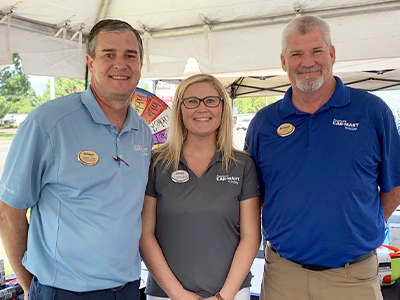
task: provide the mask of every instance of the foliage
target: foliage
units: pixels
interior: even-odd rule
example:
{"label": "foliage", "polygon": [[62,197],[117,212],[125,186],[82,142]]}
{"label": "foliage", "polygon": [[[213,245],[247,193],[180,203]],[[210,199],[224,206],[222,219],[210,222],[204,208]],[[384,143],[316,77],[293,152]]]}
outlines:
{"label": "foliage", "polygon": [[276,101],[276,97],[266,97],[268,98],[262,97],[245,97],[243,98],[238,98],[234,99],[234,106],[238,106],[238,114],[248,114],[255,113],[259,110],[266,106],[266,104],[270,104]]}
{"label": "foliage", "polygon": [[3,119],[6,114],[8,113],[9,109],[9,104],[3,96],[0,96],[0,119]]}
{"label": "foliage", "polygon": [[[85,82],[84,80],[65,78],[55,78],[55,96],[56,98],[68,95],[69,94],[76,92],[80,92],[85,90]],[[43,94],[42,99],[42,103],[51,99],[50,91],[51,87],[51,85],[50,81],[46,84],[46,88]]]}
{"label": "foliage", "polygon": [[3,96],[7,102],[11,103],[15,103],[21,100],[35,98],[36,96],[35,92],[30,83],[28,77],[24,74],[18,54],[13,54],[13,65],[0,69],[0,96]]}
{"label": "foliage", "polygon": [[[50,100],[50,82],[48,82],[46,91],[44,92],[43,96],[36,95],[35,91],[32,87],[28,77],[24,74],[18,54],[13,54],[13,65],[0,69],[0,120],[8,113],[26,114],[38,106],[47,101]],[[58,97],[64,96],[77,91],[83,91],[85,88],[85,84],[83,80],[79,80],[66,78],[55,78],[55,96]]]}
{"label": "foliage", "polygon": [[4,117],[8,113],[27,113],[37,106],[36,104],[40,98],[36,94],[29,81],[29,78],[24,74],[18,54],[13,54],[13,65],[0,69],[0,119]]}

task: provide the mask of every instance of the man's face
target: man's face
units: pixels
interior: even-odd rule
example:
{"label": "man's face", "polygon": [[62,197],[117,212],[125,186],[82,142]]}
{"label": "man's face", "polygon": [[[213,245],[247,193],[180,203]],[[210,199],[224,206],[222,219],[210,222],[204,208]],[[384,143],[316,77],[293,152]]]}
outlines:
{"label": "man's face", "polygon": [[113,32],[99,33],[97,39],[97,43],[94,57],[86,56],[88,67],[92,75],[91,80],[91,87],[96,97],[103,101],[126,101],[130,98],[140,79],[142,66],[137,38],[132,31],[124,31],[122,32]]}
{"label": "man's face", "polygon": [[335,50],[333,46],[328,46],[325,41],[322,34],[319,31],[315,30],[304,35],[295,33],[287,38],[287,47],[284,54],[281,54],[281,62],[283,70],[286,71],[292,84],[293,89],[297,89],[304,92],[312,92],[317,90],[324,86],[333,75],[332,68],[335,61]]}

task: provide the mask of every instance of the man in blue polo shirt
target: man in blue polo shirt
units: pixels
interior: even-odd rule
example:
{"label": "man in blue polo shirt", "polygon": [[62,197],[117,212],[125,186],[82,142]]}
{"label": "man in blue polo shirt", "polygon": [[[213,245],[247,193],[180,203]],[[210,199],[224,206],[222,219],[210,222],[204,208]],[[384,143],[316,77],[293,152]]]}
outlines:
{"label": "man in blue polo shirt", "polygon": [[[95,25],[89,35],[86,60],[91,74],[91,85],[85,92],[77,93],[51,101],[34,110],[20,126],[9,151],[0,186],[0,229],[1,237],[11,264],[24,291],[25,299],[54,299],[139,300],[140,261],[138,246],[141,230],[140,214],[147,180],[152,144],[152,134],[145,121],[138,116],[130,104],[132,94],[140,78],[143,54],[143,49],[140,34],[127,23],[117,20],[103,20]],[[29,231],[26,216],[27,208],[31,208]]]}
{"label": "man in blue polo shirt", "polygon": [[332,67],[335,61],[335,49],[331,42],[329,25],[320,18],[311,16],[303,16],[295,19],[286,26],[282,34],[282,47],[281,62],[290,79],[291,86],[282,100],[259,111],[251,123],[246,136],[246,145],[256,163],[264,196],[262,215],[264,237],[268,242],[264,275],[260,300],[295,299],[322,299],[326,300],[349,299],[382,299],[377,273],[377,259],[374,250],[383,242],[385,221],[400,203],[400,140],[391,111],[381,99],[365,92],[346,87],[339,78],[333,76]]}

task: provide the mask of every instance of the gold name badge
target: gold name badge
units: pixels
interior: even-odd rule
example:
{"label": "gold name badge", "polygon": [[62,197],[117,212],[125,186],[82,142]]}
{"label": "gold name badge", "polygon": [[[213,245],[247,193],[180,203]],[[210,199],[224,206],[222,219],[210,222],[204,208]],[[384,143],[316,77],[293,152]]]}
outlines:
{"label": "gold name badge", "polygon": [[94,151],[88,150],[83,150],[79,152],[77,156],[78,161],[84,165],[88,166],[92,166],[96,165],[99,161],[99,157],[98,156]]}
{"label": "gold name badge", "polygon": [[284,137],[288,136],[294,132],[295,130],[295,126],[289,123],[283,123],[285,124],[281,124],[277,129],[277,134],[282,137]]}

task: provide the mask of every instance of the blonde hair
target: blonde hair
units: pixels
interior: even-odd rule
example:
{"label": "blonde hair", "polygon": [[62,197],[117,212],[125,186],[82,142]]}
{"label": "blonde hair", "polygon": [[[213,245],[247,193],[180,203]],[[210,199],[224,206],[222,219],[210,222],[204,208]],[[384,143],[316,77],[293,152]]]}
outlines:
{"label": "blonde hair", "polygon": [[157,163],[161,161],[165,171],[171,167],[177,171],[178,167],[182,148],[187,134],[187,130],[183,122],[181,108],[184,93],[188,87],[196,83],[203,82],[210,82],[218,92],[219,96],[223,98],[222,104],[223,106],[220,126],[218,127],[217,144],[217,150],[221,152],[222,156],[222,163],[224,168],[227,169],[230,161],[238,162],[237,161],[234,156],[234,151],[238,151],[233,147],[233,117],[231,105],[231,101],[227,92],[221,83],[214,76],[205,74],[197,74],[183,80],[176,90],[171,108],[170,120],[167,140],[165,144],[153,150],[156,155],[153,164],[153,169]]}

